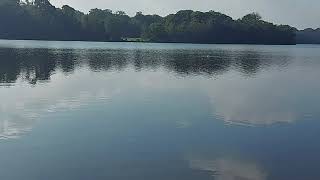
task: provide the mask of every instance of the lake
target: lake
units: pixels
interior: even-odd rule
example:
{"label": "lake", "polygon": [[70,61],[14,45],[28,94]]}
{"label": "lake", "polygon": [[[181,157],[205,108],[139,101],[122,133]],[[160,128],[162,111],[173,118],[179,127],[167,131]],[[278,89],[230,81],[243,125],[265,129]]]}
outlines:
{"label": "lake", "polygon": [[320,179],[320,66],[320,46],[312,45],[282,46],[167,44],[129,43],[61,42],[31,41],[16,41],[0,40],[0,180],[7,180],[189,180],[311,180]]}

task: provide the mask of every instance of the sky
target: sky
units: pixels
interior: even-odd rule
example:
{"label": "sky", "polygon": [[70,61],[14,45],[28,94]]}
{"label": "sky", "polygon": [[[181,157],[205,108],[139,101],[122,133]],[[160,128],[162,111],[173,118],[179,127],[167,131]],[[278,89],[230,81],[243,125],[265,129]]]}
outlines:
{"label": "sky", "polygon": [[320,27],[320,13],[319,9],[320,5],[320,0],[89,0],[50,0],[51,3],[57,7],[60,7],[66,4],[71,6],[80,11],[87,12],[92,8],[109,9],[116,11],[121,10],[132,16],[137,12],[140,11],[146,14],[158,14],[163,16],[185,9],[205,11],[214,10],[228,15],[236,19],[252,12],[257,12],[262,16],[264,20],[270,21],[279,24],[286,24],[302,29],[311,27],[312,28],[316,28]]}

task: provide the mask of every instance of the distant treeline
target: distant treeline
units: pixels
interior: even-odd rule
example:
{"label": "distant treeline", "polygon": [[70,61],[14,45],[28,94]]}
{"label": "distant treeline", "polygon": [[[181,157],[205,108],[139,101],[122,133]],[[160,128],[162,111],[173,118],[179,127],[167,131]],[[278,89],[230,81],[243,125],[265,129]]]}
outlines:
{"label": "distant treeline", "polygon": [[0,0],[0,39],[23,39],[46,40],[71,40],[94,41],[136,41],[159,42],[211,43],[227,43],[250,44],[296,44],[296,29],[287,25],[276,25],[262,20],[261,16],[256,13],[249,14],[239,19],[235,20],[228,16],[214,11],[204,12],[185,10],[163,17],[156,15],[145,15],[138,11],[134,17],[127,16],[125,12],[121,11],[113,12],[110,10],[93,9],[87,14],[78,11],[71,7],[66,5],[61,8],[56,8],[47,0]]}
{"label": "distant treeline", "polygon": [[304,30],[298,31],[297,30],[296,38],[296,42],[299,44],[320,44],[320,28],[316,29],[313,29],[309,28]]}

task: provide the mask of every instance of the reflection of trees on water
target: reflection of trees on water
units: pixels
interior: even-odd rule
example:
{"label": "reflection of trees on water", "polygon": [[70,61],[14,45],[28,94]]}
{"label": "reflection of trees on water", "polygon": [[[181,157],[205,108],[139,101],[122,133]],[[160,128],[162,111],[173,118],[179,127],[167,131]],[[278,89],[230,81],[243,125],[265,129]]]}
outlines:
{"label": "reflection of trees on water", "polygon": [[253,76],[259,72],[259,71],[267,68],[271,66],[275,66],[280,67],[287,66],[289,62],[289,57],[287,56],[264,53],[253,51],[242,51],[236,56],[234,61],[235,65],[235,66],[239,71],[248,76]]}
{"label": "reflection of trees on water", "polygon": [[51,75],[55,70],[57,66],[57,61],[58,61],[57,57],[53,53],[48,50],[42,49],[44,50],[33,50],[31,49],[25,50],[9,49],[0,49],[1,64],[0,69],[0,78],[1,82],[5,82],[10,83],[15,82],[19,77],[24,79],[33,84],[40,80],[49,80]]}
{"label": "reflection of trees on water", "polygon": [[126,51],[115,50],[111,51],[99,50],[94,50],[92,51],[88,50],[85,54],[87,60],[88,61],[84,63],[87,63],[91,70],[96,71],[111,71],[109,70],[117,71],[121,71],[125,69],[128,65],[128,61],[130,57],[128,57],[128,55]]}
{"label": "reflection of trees on water", "polygon": [[14,49],[4,48],[0,50],[0,83],[13,83],[19,78],[23,79],[34,85],[39,81],[48,81],[53,74],[58,70],[66,74],[73,73],[75,69],[82,67],[87,67],[93,71],[122,71],[129,67],[133,68],[137,71],[148,70],[155,70],[162,68],[170,72],[183,76],[197,75],[216,76],[220,75],[230,70],[236,70],[246,75],[253,76],[261,70],[268,67],[285,65],[289,62],[288,57],[282,57],[277,55],[273,55],[257,51],[239,51],[217,50],[145,50],[141,49],[131,50],[106,50],[88,49],[84,50],[76,49]]}
{"label": "reflection of trees on water", "polygon": [[232,64],[230,54],[227,53],[229,52],[221,51],[208,52],[204,51],[192,52],[187,52],[181,51],[183,52],[174,53],[169,55],[169,60],[165,63],[165,67],[170,70],[182,75],[184,74],[187,75],[191,74],[196,75],[218,75],[228,71]]}

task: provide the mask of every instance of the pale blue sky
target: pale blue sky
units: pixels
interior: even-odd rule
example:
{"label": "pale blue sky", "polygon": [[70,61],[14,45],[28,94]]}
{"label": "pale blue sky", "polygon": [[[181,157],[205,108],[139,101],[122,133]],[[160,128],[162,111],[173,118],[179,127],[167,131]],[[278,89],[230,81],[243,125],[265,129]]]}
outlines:
{"label": "pale blue sky", "polygon": [[51,3],[60,8],[63,4],[67,4],[79,10],[87,12],[92,8],[96,8],[118,10],[122,10],[126,12],[130,15],[134,15],[136,11],[141,11],[146,14],[153,14],[166,15],[182,9],[188,9],[205,11],[212,10],[218,11],[227,14],[234,18],[238,18],[250,12],[257,12],[261,14],[265,20],[271,21],[280,24],[288,24],[296,27],[300,29],[310,27],[316,28],[320,26],[320,13],[319,9],[320,5],[320,0],[89,0],[51,0]]}

